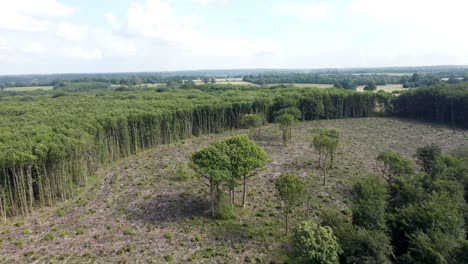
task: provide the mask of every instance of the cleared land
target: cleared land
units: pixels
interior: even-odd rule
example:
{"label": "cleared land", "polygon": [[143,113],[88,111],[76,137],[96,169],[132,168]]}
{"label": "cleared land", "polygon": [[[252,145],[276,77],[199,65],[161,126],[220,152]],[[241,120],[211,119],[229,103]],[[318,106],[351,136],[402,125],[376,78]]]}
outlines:
{"label": "cleared land", "polygon": [[54,87],[52,86],[32,86],[30,87],[8,87],[3,90],[6,91],[27,91],[44,90],[53,90]]}
{"label": "cleared land", "polygon": [[[99,172],[77,198],[57,207],[40,209],[32,216],[22,219],[12,219],[0,226],[0,262],[13,263],[29,263],[35,261],[42,263],[56,262],[79,263],[162,263],[171,258],[176,263],[185,263],[190,260],[197,263],[243,263],[247,261],[266,263],[284,260],[285,240],[282,221],[272,182],[275,177],[284,172],[291,172],[312,181],[312,210],[308,216],[303,207],[293,223],[307,217],[316,217],[322,208],[334,207],[346,214],[349,202],[349,187],[354,177],[376,173],[375,158],[381,150],[391,149],[411,159],[417,147],[432,143],[438,144],[446,153],[468,144],[468,131],[441,126],[389,118],[362,118],[298,123],[293,129],[292,140],[287,147],[282,147],[280,131],[276,125],[265,127],[262,132],[263,136],[256,141],[270,154],[270,162],[259,174],[250,180],[247,209],[240,209],[237,220],[219,221],[210,219],[206,182],[198,178],[185,181],[177,180],[175,176],[178,164],[187,162],[191,154],[214,140],[247,131],[235,131],[222,134],[204,136],[148,150],[113,164]],[[313,136],[313,128],[336,128],[342,133],[336,160],[336,168],[330,172],[326,185],[321,184],[321,174],[316,167],[317,156],[309,146]],[[239,187],[237,198],[239,202],[241,197]]]}

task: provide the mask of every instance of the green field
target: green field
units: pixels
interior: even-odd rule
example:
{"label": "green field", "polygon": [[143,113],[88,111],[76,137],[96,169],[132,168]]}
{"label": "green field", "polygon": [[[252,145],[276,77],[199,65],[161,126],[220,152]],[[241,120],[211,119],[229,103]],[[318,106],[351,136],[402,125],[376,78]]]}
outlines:
{"label": "green field", "polygon": [[[404,89],[402,84],[388,84],[386,85],[378,85],[377,87],[377,91],[382,90],[383,90],[390,93],[394,91],[400,91],[407,90],[405,87]],[[364,85],[362,86],[358,86],[356,90],[359,92],[362,92],[365,86]]]}
{"label": "green field", "polygon": [[52,86],[31,86],[29,87],[8,87],[3,90],[6,91],[29,91],[46,90],[53,90],[54,87]]}

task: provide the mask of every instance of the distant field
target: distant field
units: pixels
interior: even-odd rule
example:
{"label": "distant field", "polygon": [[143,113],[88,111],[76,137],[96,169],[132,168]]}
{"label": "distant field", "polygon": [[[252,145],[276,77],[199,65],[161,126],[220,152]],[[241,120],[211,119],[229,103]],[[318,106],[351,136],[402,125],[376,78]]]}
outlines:
{"label": "distant field", "polygon": [[32,86],[30,87],[8,87],[3,90],[6,91],[27,91],[44,90],[53,90],[54,87],[52,86]]}
{"label": "distant field", "polygon": [[[383,90],[390,93],[394,91],[399,91],[406,90],[408,89],[403,88],[402,84],[388,84],[386,85],[381,85],[377,86],[377,91],[382,90]],[[357,91],[362,92],[365,86],[358,86],[357,89]]]}
{"label": "distant field", "polygon": [[331,84],[317,84],[299,83],[277,83],[275,84],[269,84],[269,86],[280,85],[282,84],[287,85],[292,85],[296,87],[308,87],[325,88],[331,88],[334,86]]}
{"label": "distant field", "polygon": [[[223,84],[242,85],[252,85],[257,86],[257,84],[255,84],[248,82],[243,81],[243,79],[241,78],[217,78],[216,81],[217,84]],[[203,81],[201,80],[195,80],[193,81],[197,84],[203,84]]]}

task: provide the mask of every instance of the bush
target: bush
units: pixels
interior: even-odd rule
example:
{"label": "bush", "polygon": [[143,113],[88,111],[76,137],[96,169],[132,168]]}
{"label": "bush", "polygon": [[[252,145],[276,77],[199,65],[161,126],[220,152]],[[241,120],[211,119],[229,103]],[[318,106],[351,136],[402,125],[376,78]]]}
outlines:
{"label": "bush", "polygon": [[190,171],[189,171],[186,163],[184,162],[179,162],[176,170],[174,180],[179,181],[186,181],[190,179],[191,177]]}
{"label": "bush", "polygon": [[233,207],[230,203],[230,202],[228,198],[222,191],[218,191],[216,195],[215,206],[215,218],[218,219],[223,220],[234,219],[235,217],[235,212]]}
{"label": "bush", "polygon": [[305,263],[312,263],[333,264],[338,263],[338,255],[341,251],[336,238],[333,234],[331,227],[320,227],[317,223],[308,221],[302,223],[293,229],[292,245],[298,257]]}
{"label": "bush", "polygon": [[391,263],[390,260],[393,254],[390,238],[382,231],[368,230],[362,228],[356,227],[349,223],[345,223],[339,226],[334,229],[340,246],[343,251],[339,258],[345,263],[381,263],[379,264]]}

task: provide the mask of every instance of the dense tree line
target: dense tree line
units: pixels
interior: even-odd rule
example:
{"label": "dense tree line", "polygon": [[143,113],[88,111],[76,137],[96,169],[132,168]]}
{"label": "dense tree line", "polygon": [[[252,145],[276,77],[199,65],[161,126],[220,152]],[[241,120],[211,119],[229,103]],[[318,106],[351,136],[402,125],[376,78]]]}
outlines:
{"label": "dense tree line", "polygon": [[354,185],[352,193],[352,215],[350,219],[326,210],[322,216],[322,225],[331,226],[341,248],[340,263],[466,263],[468,259],[467,253],[468,203],[468,156],[466,151],[462,151],[452,156],[442,154],[441,150],[434,144],[417,149],[415,156],[421,170],[417,171],[411,161],[404,158],[397,153],[389,151],[382,152],[377,159],[382,164],[381,169],[386,181],[376,176],[363,179],[359,181]]}
{"label": "dense tree line", "polygon": [[274,121],[274,113],[283,108],[294,107],[300,109],[300,118],[304,120],[374,116],[384,113],[389,107],[390,94],[376,93],[358,93],[332,89],[324,90],[309,88],[249,88],[244,87],[223,91],[204,92],[199,90],[170,88],[166,90],[146,89],[131,91],[101,91],[97,94],[89,92],[77,93],[58,92],[52,96],[36,96],[4,97],[0,109],[0,218],[21,214],[29,214],[35,206],[52,205],[57,201],[73,197],[77,187],[86,183],[86,176],[93,174],[101,165],[137,152],[142,149],[206,133],[215,133],[228,129],[240,128],[243,115],[259,113],[269,121]]}
{"label": "dense tree line", "polygon": [[404,93],[397,97],[396,98],[393,104],[394,108],[394,113],[397,115],[421,120],[437,122],[460,126],[468,128],[468,83],[458,83],[460,84],[448,85],[443,85],[443,84],[431,87],[415,89]]}
{"label": "dense tree line", "polygon": [[378,85],[393,84],[402,84],[400,76],[376,74],[369,75],[367,74],[358,75],[344,74],[310,74],[293,73],[289,74],[276,74],[254,75],[245,76],[242,80],[261,85],[269,84],[286,83],[284,84],[293,83],[324,84],[329,84],[351,90],[360,85],[366,85],[371,81]]}

